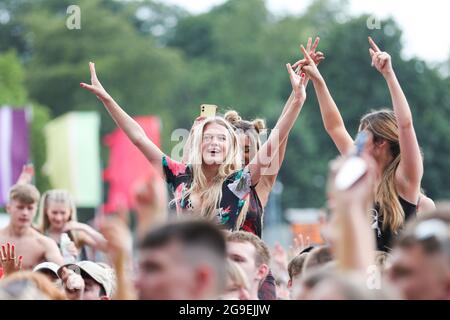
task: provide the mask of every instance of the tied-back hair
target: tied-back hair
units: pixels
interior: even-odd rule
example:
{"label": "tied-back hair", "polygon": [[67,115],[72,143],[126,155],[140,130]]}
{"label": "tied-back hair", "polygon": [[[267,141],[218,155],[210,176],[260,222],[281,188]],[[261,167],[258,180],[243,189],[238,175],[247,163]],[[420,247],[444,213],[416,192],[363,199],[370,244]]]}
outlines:
{"label": "tied-back hair", "polygon": [[[233,129],[224,118],[217,116],[206,119],[194,128],[192,136],[192,148],[187,162],[192,166],[193,181],[188,191],[179,198],[174,199],[173,201],[182,201],[192,194],[198,194],[201,204],[201,208],[194,208],[197,213],[201,216],[210,220],[216,218],[216,212],[222,198],[222,185],[228,176],[242,168],[241,160],[241,156],[238,139]],[[211,185],[208,184],[202,168],[203,163],[202,148],[203,133],[206,126],[213,123],[218,124],[227,129],[227,136],[228,150],[223,163],[219,167],[218,172]]]}
{"label": "tied-back hair", "polygon": [[383,109],[378,111],[374,111],[366,115],[361,119],[359,131],[363,130],[367,130],[373,134],[374,144],[385,139],[389,144],[389,149],[393,159],[388,165],[383,172],[381,181],[376,192],[375,199],[379,206],[379,213],[382,220],[382,227],[384,230],[389,229],[396,233],[403,226],[405,219],[405,214],[399,200],[399,196],[395,184],[395,173],[400,163],[401,157],[399,143],[399,133],[397,121],[395,114],[392,110],[387,109]]}
{"label": "tied-back hair", "polygon": [[[74,200],[68,191],[60,189],[52,189],[54,190],[49,190],[42,195],[40,202],[36,228],[39,231],[44,234],[49,230],[50,226],[50,222],[47,214],[49,207],[50,203],[55,203],[62,204],[68,207],[70,211],[70,213],[68,221],[78,221],[77,217],[77,213],[76,206]],[[74,231],[69,231],[68,233],[78,248],[80,244],[79,238]]]}
{"label": "tied-back hair", "polygon": [[242,132],[248,136],[252,140],[252,144],[256,146],[256,150],[260,150],[259,149],[261,145],[260,134],[266,129],[266,125],[264,119],[255,119],[251,121],[247,121],[242,119],[238,112],[234,110],[229,110],[231,111],[226,112],[224,116],[225,120],[229,122],[235,131],[238,133]]}

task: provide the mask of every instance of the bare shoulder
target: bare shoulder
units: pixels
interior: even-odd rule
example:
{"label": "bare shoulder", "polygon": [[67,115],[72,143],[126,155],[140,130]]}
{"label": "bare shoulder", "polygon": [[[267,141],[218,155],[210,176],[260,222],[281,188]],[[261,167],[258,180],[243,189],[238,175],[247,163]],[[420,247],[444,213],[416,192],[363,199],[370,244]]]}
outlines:
{"label": "bare shoulder", "polygon": [[52,239],[42,234],[36,230],[33,229],[32,233],[37,242],[46,247],[52,246],[56,245],[56,242]]}
{"label": "bare shoulder", "polygon": [[431,212],[435,210],[436,208],[436,206],[433,200],[430,198],[422,194],[421,193],[420,199],[417,210],[418,214],[426,213],[427,212]]}

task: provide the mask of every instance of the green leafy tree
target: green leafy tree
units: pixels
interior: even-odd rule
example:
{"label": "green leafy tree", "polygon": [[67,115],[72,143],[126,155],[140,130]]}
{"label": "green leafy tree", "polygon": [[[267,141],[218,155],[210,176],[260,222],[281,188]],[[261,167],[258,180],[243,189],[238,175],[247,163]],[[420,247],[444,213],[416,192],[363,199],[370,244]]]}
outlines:
{"label": "green leafy tree", "polygon": [[43,174],[41,169],[45,162],[46,146],[43,131],[45,124],[49,121],[50,117],[49,111],[47,107],[34,103],[29,103],[28,97],[24,83],[24,70],[15,52],[11,51],[7,53],[0,55],[0,106],[5,105],[13,107],[29,107],[31,112],[32,118],[29,132],[31,153],[31,160],[35,166],[36,180],[36,184],[39,190],[46,190],[50,187],[48,179]]}

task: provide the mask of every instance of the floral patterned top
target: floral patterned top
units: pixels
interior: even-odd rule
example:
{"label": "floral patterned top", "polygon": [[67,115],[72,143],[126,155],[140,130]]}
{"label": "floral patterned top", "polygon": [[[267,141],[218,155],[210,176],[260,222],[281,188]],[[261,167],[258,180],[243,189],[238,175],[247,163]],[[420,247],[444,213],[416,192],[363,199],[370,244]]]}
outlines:
{"label": "floral patterned top", "polygon": [[251,186],[249,197],[249,204],[248,209],[243,226],[242,225],[241,230],[249,232],[254,234],[260,238],[262,238],[262,231],[263,223],[264,209],[262,206],[261,202],[257,193],[254,186]]}
{"label": "floral patterned top", "polygon": [[[251,190],[251,178],[250,173],[246,167],[235,172],[226,178],[222,185],[222,197],[217,209],[216,215],[217,223],[225,229],[234,231],[237,230],[237,219],[242,210]],[[193,174],[191,165],[187,165],[173,160],[167,156],[163,156],[162,161],[163,171],[167,182],[176,199],[175,206],[177,213],[192,213],[193,209],[191,201],[186,193],[191,185],[193,178]]]}

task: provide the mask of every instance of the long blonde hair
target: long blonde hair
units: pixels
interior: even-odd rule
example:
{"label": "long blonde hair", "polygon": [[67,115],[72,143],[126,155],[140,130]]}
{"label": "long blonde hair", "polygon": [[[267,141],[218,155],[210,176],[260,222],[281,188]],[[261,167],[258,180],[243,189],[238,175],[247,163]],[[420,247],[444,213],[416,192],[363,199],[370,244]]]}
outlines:
{"label": "long blonde hair", "polygon": [[249,280],[247,276],[239,264],[230,259],[226,259],[226,271],[227,279],[228,279],[230,283],[244,289],[249,290],[250,286]]}
{"label": "long blonde hair", "polygon": [[389,149],[393,159],[385,169],[382,175],[382,180],[378,187],[375,197],[375,201],[379,204],[379,213],[383,221],[382,226],[384,230],[389,229],[396,233],[403,225],[405,220],[405,214],[399,200],[398,193],[395,184],[395,174],[400,162],[401,158],[399,143],[399,136],[397,120],[395,114],[392,110],[384,109],[372,112],[366,115],[361,119],[359,130],[367,130],[373,134],[374,143],[385,139],[389,144]]}
{"label": "long blonde hair", "polygon": [[[238,139],[232,127],[221,117],[216,116],[206,119],[194,128],[192,136],[192,148],[187,162],[192,166],[193,180],[191,186],[183,197],[184,198],[194,193],[199,195],[201,206],[199,210],[195,208],[199,215],[208,219],[214,219],[216,215],[216,211],[222,197],[222,185],[226,178],[233,173],[241,169],[241,156]],[[202,167],[203,163],[202,150],[203,133],[206,126],[213,123],[218,124],[226,128],[228,133],[228,150],[224,162],[220,165],[216,176],[213,180],[211,185],[208,185],[207,180],[203,172]],[[182,199],[173,199],[179,201]]]}
{"label": "long blonde hair", "polygon": [[[77,221],[77,212],[75,203],[72,197],[68,191],[60,189],[52,189],[54,190],[49,190],[42,195],[40,202],[38,215],[37,220],[36,227],[41,233],[45,234],[50,227],[50,222],[47,213],[50,203],[57,203],[66,205],[70,210],[70,215],[68,221]],[[71,231],[70,234],[73,240],[78,247],[79,244],[79,240],[75,232]]]}

